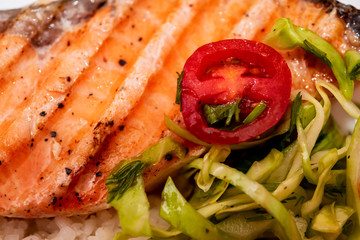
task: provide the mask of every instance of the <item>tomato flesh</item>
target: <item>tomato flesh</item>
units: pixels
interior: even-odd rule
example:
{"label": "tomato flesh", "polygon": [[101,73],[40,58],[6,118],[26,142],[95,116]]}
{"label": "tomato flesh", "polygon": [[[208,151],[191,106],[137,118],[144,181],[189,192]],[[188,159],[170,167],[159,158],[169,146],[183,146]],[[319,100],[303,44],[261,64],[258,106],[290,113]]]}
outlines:
{"label": "tomato flesh", "polygon": [[[230,39],[204,45],[195,51],[184,65],[184,74],[181,86],[181,101],[183,118],[187,129],[200,139],[213,144],[235,144],[253,139],[265,132],[272,127],[280,120],[286,109],[289,101],[291,88],[291,73],[285,61],[280,54],[270,47],[259,42],[240,39]],[[239,126],[234,131],[215,128],[207,124],[202,109],[205,104],[217,105],[235,103],[238,99],[242,99],[239,105],[242,114],[248,114],[251,110],[253,105],[262,101],[266,103],[267,107],[253,122]]]}

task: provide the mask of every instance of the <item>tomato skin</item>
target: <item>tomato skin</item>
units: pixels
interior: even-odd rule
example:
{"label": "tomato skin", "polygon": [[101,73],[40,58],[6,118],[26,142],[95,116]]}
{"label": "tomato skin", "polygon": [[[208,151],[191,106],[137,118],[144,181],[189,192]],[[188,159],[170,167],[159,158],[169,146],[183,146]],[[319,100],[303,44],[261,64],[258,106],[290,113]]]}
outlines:
{"label": "tomato skin", "polygon": [[[262,43],[249,40],[237,39],[230,39],[207,44],[199,48],[189,57],[184,66],[184,74],[181,86],[182,90],[181,95],[181,102],[183,118],[187,129],[200,139],[206,142],[214,144],[235,144],[253,139],[265,132],[276,124],[281,118],[287,108],[290,96],[291,86],[291,73],[283,57],[276,51],[272,48]],[[204,104],[225,104],[233,102],[240,98],[253,102],[264,101],[267,105],[265,111],[256,119],[252,123],[243,125],[232,131],[222,130],[208,126],[202,112],[202,108]],[[217,78],[209,79],[203,78],[212,67],[221,65],[228,58],[233,58],[240,59],[251,66],[254,65],[259,66],[266,71],[267,77],[249,76],[242,76],[236,81],[231,82],[226,79]]]}

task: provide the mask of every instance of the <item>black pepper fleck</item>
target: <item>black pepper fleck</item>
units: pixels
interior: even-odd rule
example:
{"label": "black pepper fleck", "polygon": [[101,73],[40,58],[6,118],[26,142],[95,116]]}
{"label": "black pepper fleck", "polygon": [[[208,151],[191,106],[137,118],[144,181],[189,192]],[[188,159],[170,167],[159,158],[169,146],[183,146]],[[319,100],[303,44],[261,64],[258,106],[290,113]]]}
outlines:
{"label": "black pepper fleck", "polygon": [[71,154],[71,150],[69,148],[68,152],[69,156]]}
{"label": "black pepper fleck", "polygon": [[31,143],[30,147],[34,147],[32,146],[35,144]]}
{"label": "black pepper fleck", "polygon": [[125,60],[121,59],[119,61],[119,65],[121,66],[125,66],[127,63]]}
{"label": "black pepper fleck", "polygon": [[[99,166],[100,164],[99,160],[97,163],[96,161],[96,166]],[[1,165],[1,164],[0,163],[0,165]]]}
{"label": "black pepper fleck", "polygon": [[40,180],[43,180],[44,178],[45,177],[40,177]]}
{"label": "black pepper fleck", "polygon": [[76,191],[75,196],[79,196],[79,192],[78,194]]}
{"label": "black pepper fleck", "polygon": [[142,37],[139,37],[138,41],[140,42],[144,39]]}
{"label": "black pepper fleck", "polygon": [[71,81],[71,77],[69,75],[67,78],[66,76],[66,79],[69,83]]}
{"label": "black pepper fleck", "polygon": [[79,200],[77,201],[82,201],[82,198],[80,197],[76,198]]}
{"label": "black pepper fleck", "polygon": [[168,153],[168,154],[165,155],[165,159],[168,161],[170,161],[174,158],[173,157],[172,155]]}
{"label": "black pepper fleck", "polygon": [[119,126],[119,130],[122,131],[123,130],[125,126],[124,125],[120,125],[122,126]]}
{"label": "black pepper fleck", "polygon": [[102,175],[101,171],[97,171],[99,172],[96,172],[96,177],[100,177]]}
{"label": "black pepper fleck", "polygon": [[46,138],[43,140],[46,142],[49,140]]}
{"label": "black pepper fleck", "polygon": [[57,197],[52,197],[51,202],[52,205],[55,205],[57,201]]}
{"label": "black pepper fleck", "polygon": [[56,104],[58,105],[58,109],[59,107],[60,109],[64,107],[64,105],[65,104],[61,103]]}
{"label": "black pepper fleck", "polygon": [[40,116],[46,116],[46,112],[45,111],[41,111],[43,112],[40,112]]}
{"label": "black pepper fleck", "polygon": [[50,134],[51,137],[54,138],[57,136],[57,132],[55,131],[51,131]]}
{"label": "black pepper fleck", "polygon": [[66,174],[69,175],[71,174],[72,170],[73,169],[67,168],[65,168]]}

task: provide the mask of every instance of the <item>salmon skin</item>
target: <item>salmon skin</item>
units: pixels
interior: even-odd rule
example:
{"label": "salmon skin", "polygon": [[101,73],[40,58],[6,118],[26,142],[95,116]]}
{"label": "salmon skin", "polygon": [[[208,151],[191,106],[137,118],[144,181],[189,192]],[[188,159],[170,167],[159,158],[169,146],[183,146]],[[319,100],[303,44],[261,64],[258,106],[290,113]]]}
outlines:
{"label": "salmon skin", "polygon": [[[101,1],[76,1],[57,1],[49,4],[1,13],[0,30],[0,77],[0,215],[12,217],[42,217],[90,213],[107,207],[105,180],[112,168],[122,160],[139,154],[165,136],[174,135],[167,130],[163,120],[164,114],[183,125],[179,107],[175,103],[177,72],[181,70],[187,58],[201,45],[227,38],[243,38],[261,41],[279,17],[289,17],[294,24],[309,28],[328,40],[342,54],[349,49],[359,50],[359,10],[327,1],[317,2],[302,0],[168,0],[125,0]],[[334,77],[329,69],[321,62],[301,49],[281,52],[291,69],[294,89],[306,89],[314,94],[314,81],[321,78],[334,83]],[[153,189],[167,177],[187,162],[174,158],[170,161],[164,160],[147,170],[144,175],[148,190]],[[179,139],[189,148],[188,154],[196,155],[202,152],[203,148]]]}

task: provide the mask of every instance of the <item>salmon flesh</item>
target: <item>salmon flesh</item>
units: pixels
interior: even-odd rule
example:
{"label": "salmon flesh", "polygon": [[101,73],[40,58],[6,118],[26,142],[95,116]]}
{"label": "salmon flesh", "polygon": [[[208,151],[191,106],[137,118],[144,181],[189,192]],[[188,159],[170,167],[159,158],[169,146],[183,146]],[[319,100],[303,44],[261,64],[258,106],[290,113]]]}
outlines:
{"label": "salmon flesh", "polygon": [[[105,180],[112,168],[122,160],[139,154],[165,136],[171,135],[164,123],[164,114],[183,125],[179,107],[175,103],[177,72],[181,71],[186,60],[198,47],[207,43],[229,38],[241,38],[261,41],[279,17],[289,17],[294,24],[311,29],[331,43],[342,54],[349,49],[359,50],[360,19],[359,11],[354,8],[331,1],[285,0],[110,0],[65,0],[43,5],[33,5],[24,9],[0,12],[0,183],[0,215],[12,217],[42,217],[90,213],[107,207]],[[294,89],[307,89],[311,94],[315,92],[314,82],[318,79],[336,82],[331,70],[323,63],[301,49],[281,52],[291,69]],[[164,160],[147,170],[144,176],[148,191],[152,189],[187,162],[174,158],[170,161]],[[200,152],[202,148],[180,139],[189,149],[189,154]]]}

